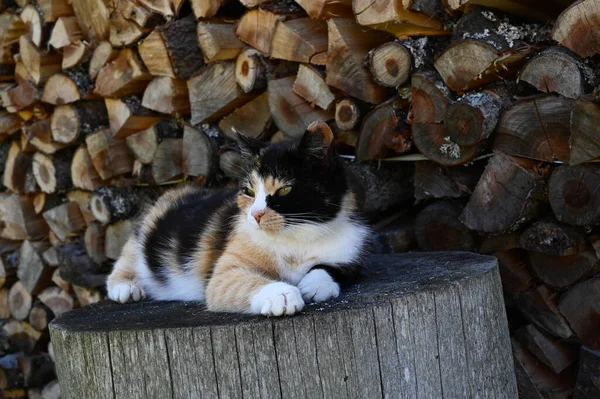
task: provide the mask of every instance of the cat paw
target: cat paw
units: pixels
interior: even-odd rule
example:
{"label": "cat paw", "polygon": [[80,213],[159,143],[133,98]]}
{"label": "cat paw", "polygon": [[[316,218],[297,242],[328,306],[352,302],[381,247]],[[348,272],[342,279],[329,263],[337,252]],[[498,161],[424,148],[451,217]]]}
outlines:
{"label": "cat paw", "polygon": [[314,269],[301,279],[298,285],[300,291],[305,302],[323,302],[339,296],[340,291],[340,287],[326,271],[321,269]]}
{"label": "cat paw", "polygon": [[273,316],[292,315],[302,310],[304,306],[304,302],[298,288],[286,283],[280,282],[275,282],[266,285],[256,294],[253,297],[251,301],[251,312],[255,314],[262,314],[266,316]]}
{"label": "cat paw", "polygon": [[132,283],[118,283],[108,291],[108,295],[111,300],[121,303],[135,302],[139,301],[145,297],[145,293],[141,287]]}

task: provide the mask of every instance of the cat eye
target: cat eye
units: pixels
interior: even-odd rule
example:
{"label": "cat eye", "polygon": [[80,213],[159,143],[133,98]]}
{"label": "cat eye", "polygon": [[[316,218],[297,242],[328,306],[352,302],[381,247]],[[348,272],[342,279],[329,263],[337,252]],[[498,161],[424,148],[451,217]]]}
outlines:
{"label": "cat eye", "polygon": [[284,196],[289,194],[292,189],[292,186],[287,186],[278,190],[277,193],[280,196]]}
{"label": "cat eye", "polygon": [[255,196],[255,192],[252,188],[246,187],[245,187],[243,191],[245,195],[249,195],[247,196],[253,197]]}

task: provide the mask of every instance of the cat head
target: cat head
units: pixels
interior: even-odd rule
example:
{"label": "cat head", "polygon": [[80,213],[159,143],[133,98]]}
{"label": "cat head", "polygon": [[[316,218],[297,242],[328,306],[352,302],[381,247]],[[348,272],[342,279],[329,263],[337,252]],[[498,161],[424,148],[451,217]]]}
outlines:
{"label": "cat head", "polygon": [[238,204],[243,214],[246,227],[267,232],[271,234],[278,234],[304,227],[322,225],[336,218],[347,204],[350,192],[347,182],[345,168],[332,146],[333,134],[330,128],[323,122],[312,123],[299,141],[282,142],[270,145],[259,141],[240,136],[239,142],[242,154],[248,162],[246,176],[240,180],[240,192],[238,198]]}

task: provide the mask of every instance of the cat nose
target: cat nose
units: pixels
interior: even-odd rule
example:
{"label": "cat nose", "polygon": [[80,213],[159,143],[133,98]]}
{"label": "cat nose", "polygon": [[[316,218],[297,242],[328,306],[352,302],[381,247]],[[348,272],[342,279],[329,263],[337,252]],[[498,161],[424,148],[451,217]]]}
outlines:
{"label": "cat nose", "polygon": [[264,208],[263,210],[260,210],[252,211],[252,215],[256,221],[256,222],[260,224],[260,221],[263,216],[264,216],[265,212]]}

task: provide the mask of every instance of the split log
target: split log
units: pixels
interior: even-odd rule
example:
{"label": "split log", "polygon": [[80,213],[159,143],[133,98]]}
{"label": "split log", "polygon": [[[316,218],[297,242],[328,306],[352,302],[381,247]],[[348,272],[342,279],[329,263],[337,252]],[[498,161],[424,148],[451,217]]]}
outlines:
{"label": "split log", "polygon": [[280,21],[277,15],[271,12],[258,9],[253,9],[244,14],[237,24],[236,30],[236,34],[238,38],[263,54],[268,57],[271,56],[273,39],[277,25]]}
{"label": "split log", "polygon": [[20,17],[27,27],[28,32],[28,36],[37,47],[45,47],[47,43],[50,32],[50,26],[46,24],[42,15],[42,10],[34,3],[29,3],[21,10]]}
{"label": "split log", "polygon": [[13,134],[19,131],[25,123],[18,115],[9,113],[6,111],[0,111],[0,137]]}
{"label": "split log", "polygon": [[551,162],[559,161],[564,162],[569,162],[569,148],[571,116],[573,105],[573,100],[551,95],[544,96],[518,102],[503,112],[498,122],[493,149],[517,156]]}
{"label": "split log", "polygon": [[95,219],[89,208],[89,202],[91,193],[87,191],[75,190],[67,193],[67,199],[72,202],[76,202],[79,206],[84,221],[88,224],[96,220]]}
{"label": "split log", "polygon": [[107,258],[115,260],[119,258],[122,249],[129,238],[134,231],[134,223],[130,220],[123,220],[110,225],[106,228],[105,237],[105,254]]}
{"label": "split log", "polygon": [[156,184],[153,178],[152,166],[147,164],[143,164],[143,163],[136,159],[134,163],[134,169],[131,175],[136,178],[139,184],[152,185]]}
{"label": "split log", "polygon": [[116,59],[119,54],[117,50],[113,49],[112,45],[107,41],[101,41],[95,49],[90,60],[88,71],[90,78],[95,81],[98,74],[103,67],[108,63]]}
{"label": "split log", "polygon": [[556,46],[548,49],[537,55],[529,61],[520,72],[519,76],[519,80],[529,83],[539,91],[547,93],[553,92],[572,99],[576,99],[585,94],[590,93],[599,82],[597,73],[593,68],[586,64],[576,55],[565,48],[560,46]]}
{"label": "split log", "polygon": [[408,103],[396,96],[391,99],[377,106],[368,114],[364,118],[360,129],[360,133],[356,145],[356,160],[360,162],[368,160],[378,160],[383,159],[395,153],[397,154],[408,152],[412,147],[412,143],[410,127],[407,123],[408,109]]}
{"label": "split log", "polygon": [[324,72],[310,66],[300,65],[296,79],[294,83],[293,90],[294,92],[312,105],[315,105],[324,110],[328,110],[335,100],[335,96],[325,82]]}
{"label": "split log", "polygon": [[90,200],[89,207],[96,220],[103,225],[112,224],[120,220],[127,219],[135,217],[145,204],[147,204],[153,197],[152,192],[143,188],[123,187],[105,187],[100,189],[90,196]]}
{"label": "split log", "polygon": [[81,287],[74,285],[74,291],[80,306],[86,306],[93,303],[96,303],[102,300],[102,296],[99,290],[97,289]]}
{"label": "split log", "polygon": [[172,120],[167,120],[165,119],[140,132],[139,132],[127,137],[126,141],[128,146],[136,157],[136,159],[145,164],[151,163],[154,158],[158,145],[165,139],[169,138],[174,139],[183,137],[183,129],[179,124]]}
{"label": "split log", "polygon": [[74,302],[72,297],[64,291],[57,287],[49,287],[40,293],[38,297],[42,303],[50,309],[55,316],[60,316],[61,314],[73,309]]}
{"label": "split log", "polygon": [[65,147],[66,144],[57,142],[53,140],[51,128],[51,119],[44,119],[23,127],[23,133],[25,136],[28,143],[45,154],[51,155]]}
{"label": "split log", "polygon": [[272,136],[276,127],[274,123],[270,112],[267,91],[236,110],[232,113],[219,121],[218,127],[224,134],[233,139],[236,139],[238,133],[248,137],[255,138],[261,140],[267,140]]}
{"label": "split log", "polygon": [[46,330],[50,321],[54,318],[52,311],[47,306],[40,302],[38,302],[32,306],[29,316],[29,322],[32,327],[38,331],[42,332]]}
{"label": "split log", "polygon": [[600,45],[597,38],[593,23],[590,26],[590,21],[597,21],[599,17],[600,0],[582,0],[571,5],[559,15],[555,23],[552,33],[552,39],[576,53],[582,57],[589,57],[600,53]]}
{"label": "split log", "polygon": [[354,100],[350,98],[346,98],[341,100],[336,103],[335,112],[335,120],[337,127],[345,131],[349,131],[355,128],[360,120],[360,110],[358,106]]}
{"label": "split log", "polygon": [[582,345],[580,353],[580,357],[576,384],[573,399],[583,399],[598,396],[600,393],[600,388],[597,382],[597,371],[600,367],[600,352],[596,350],[592,350]]}
{"label": "split log", "polygon": [[131,49],[122,49],[116,59],[103,67],[97,74],[94,92],[98,95],[104,97],[119,97],[137,94],[142,94],[148,84],[152,79],[152,75],[147,71],[146,67],[135,51]]}
{"label": "split log", "polygon": [[144,40],[138,48],[140,55],[149,71],[152,76],[167,76],[180,79],[187,79],[204,64],[204,58],[198,43],[198,37],[196,31],[196,22],[192,16],[188,16],[171,22],[158,28]]}
{"label": "split log", "polygon": [[51,126],[52,136],[55,141],[59,143],[70,144],[76,144],[84,140],[87,135],[103,127],[108,125],[109,121],[107,110],[103,101],[99,100],[83,101],[74,104],[62,105],[55,108],[51,118]]}
{"label": "split log", "polygon": [[287,61],[269,59],[265,57],[253,48],[247,46],[236,59],[235,80],[245,93],[266,88],[269,81],[278,79],[296,74],[298,70],[298,65]]}
{"label": "split log", "polygon": [[141,131],[148,128],[163,118],[161,115],[153,111],[142,106],[141,101],[138,97],[126,97],[120,99],[106,98],[105,101],[112,133],[115,139],[123,139],[134,133]]}
{"label": "split log", "polygon": [[208,178],[212,175],[216,161],[216,154],[211,142],[204,132],[196,129],[186,124],[184,127],[182,146],[182,171],[185,176],[202,176]]}
{"label": "split log", "polygon": [[42,191],[49,194],[56,193],[61,193],[67,191],[72,187],[71,172],[71,162],[74,151],[69,150],[57,152],[54,156],[49,156],[39,152],[33,156],[33,171],[37,182]]}
{"label": "split log", "polygon": [[[257,319],[255,324],[226,323],[231,318],[251,320],[245,316],[225,316],[202,312],[199,304],[189,304],[187,309],[179,303],[140,302],[129,306],[126,318],[115,317],[122,307],[107,301],[64,315],[51,323],[51,333],[59,380],[70,389],[64,393],[66,399],[85,397],[90,389],[96,396],[115,391],[117,396],[129,396],[133,385],[119,370],[143,359],[167,359],[167,346],[177,354],[172,373],[157,373],[150,362],[143,361],[145,373],[156,376],[144,389],[152,396],[162,397],[173,390],[175,396],[198,396],[211,392],[217,397],[257,396],[262,392],[269,397],[280,395],[290,397],[323,395],[329,397],[348,388],[358,396],[414,397],[417,391],[428,397],[446,398],[441,389],[467,397],[473,389],[485,396],[501,398],[516,397],[516,385],[499,282],[494,261],[472,255],[460,256],[460,263],[453,254],[412,254],[403,256],[377,256],[372,258],[370,269],[379,272],[343,294],[326,311],[318,311],[318,307],[307,307],[304,313],[289,320],[274,321],[270,318]],[[215,363],[203,368],[199,386],[180,385],[189,380],[184,371],[198,368],[189,348],[192,326],[202,338],[201,350],[214,355]],[[287,340],[293,335],[310,348],[311,358],[302,357],[305,371],[298,374],[298,366],[288,362],[301,354]],[[73,363],[73,359],[85,359],[93,354],[103,359],[105,367],[96,367],[88,373],[74,373],[82,365]],[[455,286],[429,286],[430,278],[439,281],[441,276],[461,286],[463,323],[461,323],[461,307]],[[107,331],[118,328],[116,323],[152,327],[142,332],[110,332],[106,341]],[[411,282],[399,297],[394,289],[396,281],[416,281],[431,288],[429,293]],[[140,352],[131,356],[115,349],[125,341],[135,343]],[[394,349],[397,341],[414,349],[408,360]],[[351,355],[331,343],[332,335],[341,345],[358,348]],[[494,353],[481,354],[477,349],[477,342],[487,342]],[[412,384],[402,384],[397,377],[407,367]],[[262,337],[263,344],[254,346],[256,353],[246,350],[255,337]],[[239,352],[240,366],[232,370],[231,365],[236,356],[233,348]],[[247,374],[256,367],[270,369],[269,373]],[[288,376],[288,384],[281,384],[271,376]],[[301,377],[318,375],[317,359],[321,381]],[[405,336],[395,335],[394,331],[400,331],[400,325],[404,326]],[[79,338],[84,329],[87,342],[84,346]],[[354,366],[349,375],[343,365],[350,363]],[[397,325],[390,324],[394,312]],[[374,303],[365,309],[365,300]]]}
{"label": "split log", "polygon": [[125,18],[120,10],[116,9],[111,13],[109,25],[109,41],[114,48],[119,48],[137,43],[141,38],[151,30],[139,26],[136,22]]}
{"label": "split log", "polygon": [[[42,255],[43,260],[50,266],[54,267],[58,266],[58,262],[56,249],[54,247],[50,247],[43,252]],[[53,274],[52,281],[56,284],[58,285],[55,280],[54,276],[56,275],[56,269]]]}
{"label": "split log", "polygon": [[416,240],[420,248],[425,251],[473,251],[476,247],[476,238],[472,231],[467,228],[459,219],[462,209],[460,205],[446,200],[433,203],[422,210],[415,219],[414,232]]}
{"label": "split log", "polygon": [[577,358],[577,350],[574,345],[562,342],[548,335],[541,331],[533,325],[527,325],[516,332],[517,339],[521,342],[541,361],[552,369],[556,373],[560,373],[572,364],[576,362]]}
{"label": "split log", "polygon": [[3,222],[0,228],[0,237],[12,240],[40,239],[45,238],[48,234],[48,226],[42,217],[35,213],[32,198],[25,196],[21,196],[14,194],[0,194],[0,218]]}
{"label": "split log", "polygon": [[519,397],[528,398],[568,398],[572,393],[574,382],[574,373],[568,370],[560,374],[555,373],[547,366],[539,361],[524,345],[513,337],[512,343],[519,394]]}
{"label": "split log", "polygon": [[28,316],[32,306],[32,297],[30,293],[26,290],[20,281],[18,281],[10,288],[8,296],[8,304],[10,311],[12,317],[17,320],[25,320]]}
{"label": "split log", "polygon": [[[72,292],[72,288],[71,284],[62,278],[60,274],[60,270],[56,269],[53,274],[53,275],[52,279],[55,285],[67,293],[71,293]],[[56,253],[58,257],[58,252],[56,252]]]}
{"label": "split log", "polygon": [[[10,310],[8,304],[8,288],[1,288],[0,291],[0,319],[4,319],[2,320],[8,319],[11,317]],[[3,338],[1,339],[8,341],[8,338]],[[1,380],[1,374],[2,370],[0,370],[0,382]],[[0,334],[4,333],[3,330]]]}
{"label": "split log", "polygon": [[[146,1],[144,2],[120,2],[117,7],[117,9],[122,15],[126,19],[136,23],[141,28],[153,28],[158,25],[165,23],[165,18],[168,14],[169,18],[173,15],[171,11],[166,12],[162,11],[157,11],[157,9],[152,6],[151,2]],[[160,6],[164,8],[164,5]]]}
{"label": "split log", "polygon": [[533,252],[542,253],[553,256],[565,256],[574,255],[589,249],[590,245],[587,239],[585,230],[580,228],[570,226],[558,223],[549,220],[547,221],[539,221],[532,224],[522,233],[520,241],[522,247],[527,250]]}
{"label": "split log", "polygon": [[323,0],[295,0],[307,13],[312,19],[328,19],[336,17],[354,17],[352,10],[352,0],[342,0],[334,2]]}
{"label": "split log", "polygon": [[1,326],[10,341],[13,342],[18,349],[26,354],[30,354],[43,345],[40,341],[42,333],[32,328],[28,322],[13,320],[11,320]]}
{"label": "split log", "polygon": [[51,209],[59,205],[64,201],[64,196],[56,194],[52,195],[48,195],[42,192],[35,195],[33,200],[34,210],[36,214],[40,214],[47,210]]}
{"label": "split log", "polygon": [[87,149],[93,164],[101,179],[106,180],[121,175],[130,173],[133,169],[134,156],[127,146],[125,140],[114,138],[113,134],[110,129],[106,128],[91,134],[86,137],[86,141]]}
{"label": "split log", "polygon": [[234,180],[241,178],[244,174],[245,161],[239,152],[233,150],[229,150],[224,152],[220,154],[219,161],[219,166],[222,172],[228,177]]}
{"label": "split log", "polygon": [[314,64],[319,65],[325,65],[327,60],[328,40],[328,30],[327,25],[324,21],[316,20],[309,18],[299,18],[280,22],[276,26],[272,39],[270,57],[283,60]]}
{"label": "split log", "polygon": [[142,106],[148,109],[156,111],[165,114],[169,114],[177,118],[189,115],[191,109],[188,90],[186,81],[163,76],[155,78],[146,88],[142,101]]}
{"label": "split log", "polygon": [[[5,91],[0,92],[0,99],[2,104],[6,109],[8,111],[12,113],[24,110],[34,104],[40,97],[40,92],[38,89],[29,78],[31,76],[27,73],[27,79],[21,79],[18,75],[19,69],[24,68],[21,61],[17,61],[17,71],[14,77],[18,84]],[[15,118],[15,123],[21,122]]]}
{"label": "split log", "polygon": [[62,58],[60,54],[52,52],[44,52],[40,50],[24,35],[19,39],[19,53],[24,66],[34,83],[37,85],[44,83],[54,74],[60,71],[62,67]]}
{"label": "split log", "polygon": [[43,215],[50,228],[57,236],[63,243],[69,235],[75,234],[81,232],[85,229],[86,225],[80,210],[78,204],[74,202],[68,202],[45,212]]}
{"label": "split log", "polygon": [[290,77],[274,80],[270,80],[268,84],[268,96],[269,108],[273,119],[278,128],[288,137],[296,138],[302,136],[311,123],[317,121],[328,121],[334,118],[333,112],[318,109],[314,109],[299,96],[293,92],[293,88],[295,77],[290,75]]}
{"label": "split log", "polygon": [[600,183],[600,167],[595,164],[586,164],[572,167],[566,166],[560,166],[554,170],[550,178],[548,187],[550,204],[555,215],[559,221],[572,225],[579,226],[593,226],[600,223],[600,208],[597,206],[600,194],[596,188]]}
{"label": "split log", "polygon": [[497,152],[490,160],[471,196],[461,216],[461,220],[469,229],[492,234],[514,231],[524,223],[536,216],[539,209],[540,201],[545,184],[545,178],[539,171],[534,169],[532,163]]}
{"label": "split log", "polygon": [[534,289],[526,292],[520,295],[515,298],[515,305],[524,316],[535,325],[544,331],[548,332],[554,336],[565,339],[568,339],[574,336],[573,331],[559,310],[558,303],[558,294],[546,286],[542,285]]}
{"label": "split log", "polygon": [[20,146],[16,141],[13,141],[10,146],[8,153],[3,176],[3,184],[13,192],[22,193],[32,193],[36,192],[36,184],[32,166],[32,159],[31,155],[21,151]]}
{"label": "split log", "polygon": [[412,112],[413,123],[418,124],[440,123],[444,120],[449,103],[453,102],[453,99],[448,88],[441,79],[438,73],[434,71],[427,71],[413,74],[411,78],[412,100],[413,114]]}
{"label": "split log", "polygon": [[382,86],[391,87],[398,87],[408,81],[412,67],[412,58],[410,52],[398,42],[388,42],[370,51],[365,62],[371,73],[375,82]]}
{"label": "split log", "polygon": [[164,139],[157,147],[152,163],[152,174],[153,180],[157,183],[162,183],[179,176],[183,173],[182,168],[183,139]]}
{"label": "split log", "polygon": [[217,120],[226,115],[238,107],[252,99],[252,95],[244,93],[242,89],[236,84],[235,75],[235,69],[236,67],[234,62],[225,61],[221,63],[212,63],[207,65],[191,78],[187,82],[189,93],[191,108],[191,123],[195,125],[201,123]]}
{"label": "split log", "polygon": [[48,44],[56,49],[60,49],[83,39],[85,39],[76,17],[72,16],[67,17],[62,17],[58,18],[53,28]]}
{"label": "split log", "polygon": [[74,11],[70,4],[70,1],[66,0],[38,0],[37,3],[40,7],[43,13],[45,23],[46,22],[55,22],[60,17],[73,15]]}
{"label": "split log", "polygon": [[434,162],[428,161],[415,162],[415,175],[414,179],[415,193],[415,199],[420,200],[435,198],[453,198],[466,197],[471,195],[484,169],[480,162],[466,168],[461,166],[445,167]]}
{"label": "split log", "polygon": [[600,315],[597,310],[597,306],[600,296],[600,278],[596,277],[580,283],[573,287],[560,298],[559,309],[570,325],[583,345],[595,350],[600,349],[600,337],[597,333],[597,326],[600,325]]}
{"label": "split log", "polygon": [[494,253],[498,260],[503,289],[506,297],[511,299],[531,289],[535,286],[536,282],[529,264],[527,253],[520,248],[499,251]]}
{"label": "split log", "polygon": [[197,26],[198,43],[207,63],[222,60],[228,60],[235,59],[244,47],[244,43],[239,40],[235,33],[235,28],[233,24],[208,23],[200,22]]}
{"label": "split log", "polygon": [[86,63],[90,60],[91,56],[90,51],[89,53],[90,48],[89,44],[85,42],[78,41],[65,47],[63,50],[63,54],[62,67],[63,70],[76,67],[81,64]]}
{"label": "split log", "polygon": [[211,17],[215,15],[219,9],[227,0],[190,0],[191,7],[196,19],[202,18],[206,18]]}
{"label": "split log", "polygon": [[430,160],[445,166],[452,166],[464,164],[472,160],[477,156],[479,149],[479,143],[472,145],[461,145],[455,142],[448,136],[447,131],[444,125],[439,123],[435,123],[423,124],[413,123],[412,128],[412,140],[417,149],[426,157]]}
{"label": "split log", "polygon": [[570,136],[570,150],[569,161],[570,165],[577,165],[582,163],[600,158],[600,140],[592,133],[600,124],[600,103],[597,101],[588,101],[581,99],[574,102],[571,115]]}
{"label": "split log", "polygon": [[94,222],[89,224],[85,232],[84,239],[86,251],[89,257],[95,262],[99,264],[103,263],[106,259],[104,252],[105,248],[105,228],[99,223]]}
{"label": "split log", "polygon": [[41,242],[39,246],[29,241],[25,241],[21,247],[19,257],[19,267],[17,273],[19,279],[23,286],[30,294],[35,295],[45,288],[50,285],[53,271],[52,267],[46,265],[41,255],[49,246],[46,242]]}
{"label": "split log", "polygon": [[13,242],[10,242],[10,245],[4,245],[7,247],[0,256],[0,287],[4,286],[9,288],[17,279],[17,270],[19,262],[19,249],[18,242],[17,241]]}
{"label": "split log", "polygon": [[87,38],[89,42],[104,40],[108,39],[109,33],[109,23],[110,11],[109,9],[103,0],[71,0],[70,2],[82,30]]}
{"label": "split log", "polygon": [[327,75],[326,80],[327,84],[363,101],[375,104],[381,103],[389,97],[387,89],[380,86],[375,83],[369,71],[364,65],[364,60],[371,49],[389,40],[387,36],[376,31],[366,30],[351,19],[334,18],[327,21],[328,27]]}

